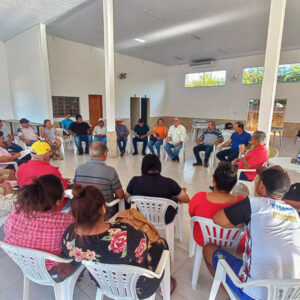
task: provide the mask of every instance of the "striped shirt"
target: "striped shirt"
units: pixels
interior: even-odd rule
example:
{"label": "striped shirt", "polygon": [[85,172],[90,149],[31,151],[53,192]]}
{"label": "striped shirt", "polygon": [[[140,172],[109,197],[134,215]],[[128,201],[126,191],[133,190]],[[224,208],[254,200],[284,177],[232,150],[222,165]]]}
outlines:
{"label": "striped shirt", "polygon": [[219,129],[211,130],[208,129],[202,133],[201,137],[203,140],[203,144],[207,146],[211,146],[215,144],[218,140],[222,139],[223,141],[223,137],[222,134]]}
{"label": "striped shirt", "polygon": [[17,132],[19,137],[22,136],[26,139],[30,140],[31,141],[37,141],[38,139],[38,137],[37,137],[33,128],[33,127],[29,126],[31,127],[25,128],[22,127],[18,128]]}

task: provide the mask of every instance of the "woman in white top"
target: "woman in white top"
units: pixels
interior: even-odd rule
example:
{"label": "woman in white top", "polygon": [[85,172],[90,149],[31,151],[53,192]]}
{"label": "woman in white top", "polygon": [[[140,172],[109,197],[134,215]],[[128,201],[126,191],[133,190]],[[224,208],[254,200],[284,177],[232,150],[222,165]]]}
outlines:
{"label": "woman in white top", "polygon": [[50,120],[48,119],[44,121],[44,125],[41,129],[41,135],[45,140],[51,147],[53,151],[54,154],[53,159],[59,160],[58,159],[64,160],[63,159],[62,155],[61,157],[58,152],[61,146],[61,142],[58,138],[58,136],[64,138],[63,135],[60,134],[55,127],[53,127]]}

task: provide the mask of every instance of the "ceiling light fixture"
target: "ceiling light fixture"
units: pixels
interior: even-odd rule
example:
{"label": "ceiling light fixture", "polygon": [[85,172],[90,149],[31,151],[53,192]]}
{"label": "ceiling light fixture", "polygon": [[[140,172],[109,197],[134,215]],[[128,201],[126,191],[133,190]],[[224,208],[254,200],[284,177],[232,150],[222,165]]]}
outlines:
{"label": "ceiling light fixture", "polygon": [[137,42],[143,43],[147,42],[145,40],[138,38],[133,39]]}

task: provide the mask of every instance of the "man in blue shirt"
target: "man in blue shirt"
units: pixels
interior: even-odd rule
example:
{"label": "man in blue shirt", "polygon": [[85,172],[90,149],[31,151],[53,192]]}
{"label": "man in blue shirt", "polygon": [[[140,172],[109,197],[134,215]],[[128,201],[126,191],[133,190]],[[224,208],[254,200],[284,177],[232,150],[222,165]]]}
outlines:
{"label": "man in blue shirt", "polygon": [[208,124],[208,129],[202,133],[201,137],[197,140],[197,146],[193,147],[193,151],[197,162],[193,163],[193,166],[200,166],[202,165],[202,161],[199,154],[201,150],[205,152],[204,164],[204,167],[208,167],[208,161],[212,151],[213,151],[214,147],[223,142],[223,138],[222,134],[219,130],[215,128],[215,124],[214,121],[209,121]]}
{"label": "man in blue shirt", "polygon": [[68,113],[65,118],[65,119],[60,122],[61,127],[64,129],[65,129],[67,130],[63,132],[64,135],[68,135],[70,134],[66,132],[68,131],[70,127],[73,122],[72,118],[71,120],[71,115],[72,114]]}
{"label": "man in blue shirt", "polygon": [[[244,129],[244,124],[241,122],[236,122],[234,126],[235,131],[227,142],[220,146],[219,150],[221,151],[216,154],[217,158],[221,161],[225,161],[230,162],[232,161],[239,156],[239,145],[243,144],[247,147],[251,139],[251,135],[247,132]],[[230,149],[222,150],[225,147],[227,147],[230,146]]]}
{"label": "man in blue shirt", "polygon": [[119,148],[121,155],[120,153],[121,158],[125,153],[127,141],[127,138],[129,134],[129,132],[126,126],[127,125],[122,124],[122,119],[116,119],[116,125],[115,129],[117,137],[117,144]]}
{"label": "man in blue shirt", "polygon": [[137,142],[143,142],[143,146],[142,153],[143,155],[147,154],[145,152],[147,144],[147,138],[149,134],[149,129],[148,125],[144,124],[144,123],[143,119],[139,119],[138,122],[138,123],[134,128],[133,134],[134,136],[132,141],[134,150],[133,155],[137,155],[138,154],[137,147]]}

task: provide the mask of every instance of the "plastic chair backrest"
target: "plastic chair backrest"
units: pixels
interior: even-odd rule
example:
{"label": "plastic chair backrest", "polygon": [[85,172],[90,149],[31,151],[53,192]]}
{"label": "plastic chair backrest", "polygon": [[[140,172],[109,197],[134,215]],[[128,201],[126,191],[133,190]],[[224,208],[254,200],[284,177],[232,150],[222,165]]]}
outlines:
{"label": "plastic chair backrest", "polygon": [[242,237],[243,233],[243,228],[223,228],[213,222],[213,220],[206,218],[196,216],[191,219],[192,225],[192,229],[196,221],[199,225],[202,232],[204,241],[204,245],[209,244],[213,244],[219,247],[226,248],[231,248],[236,250]]}
{"label": "plastic chair backrest", "polygon": [[2,248],[23,271],[23,274],[31,280],[37,283],[47,285],[53,285],[55,282],[47,270],[45,264],[45,260],[49,260],[61,263],[69,263],[73,260],[69,259],[64,259],[54,255],[46,252],[33,249],[15,246],[4,242],[0,241],[0,245]]}
{"label": "plastic chair backrest", "polygon": [[169,205],[176,209],[178,206],[175,202],[169,199],[152,197],[140,196],[131,196],[129,201],[136,203],[136,205],[138,209],[147,219],[150,222],[156,227],[165,227],[165,213]]}

